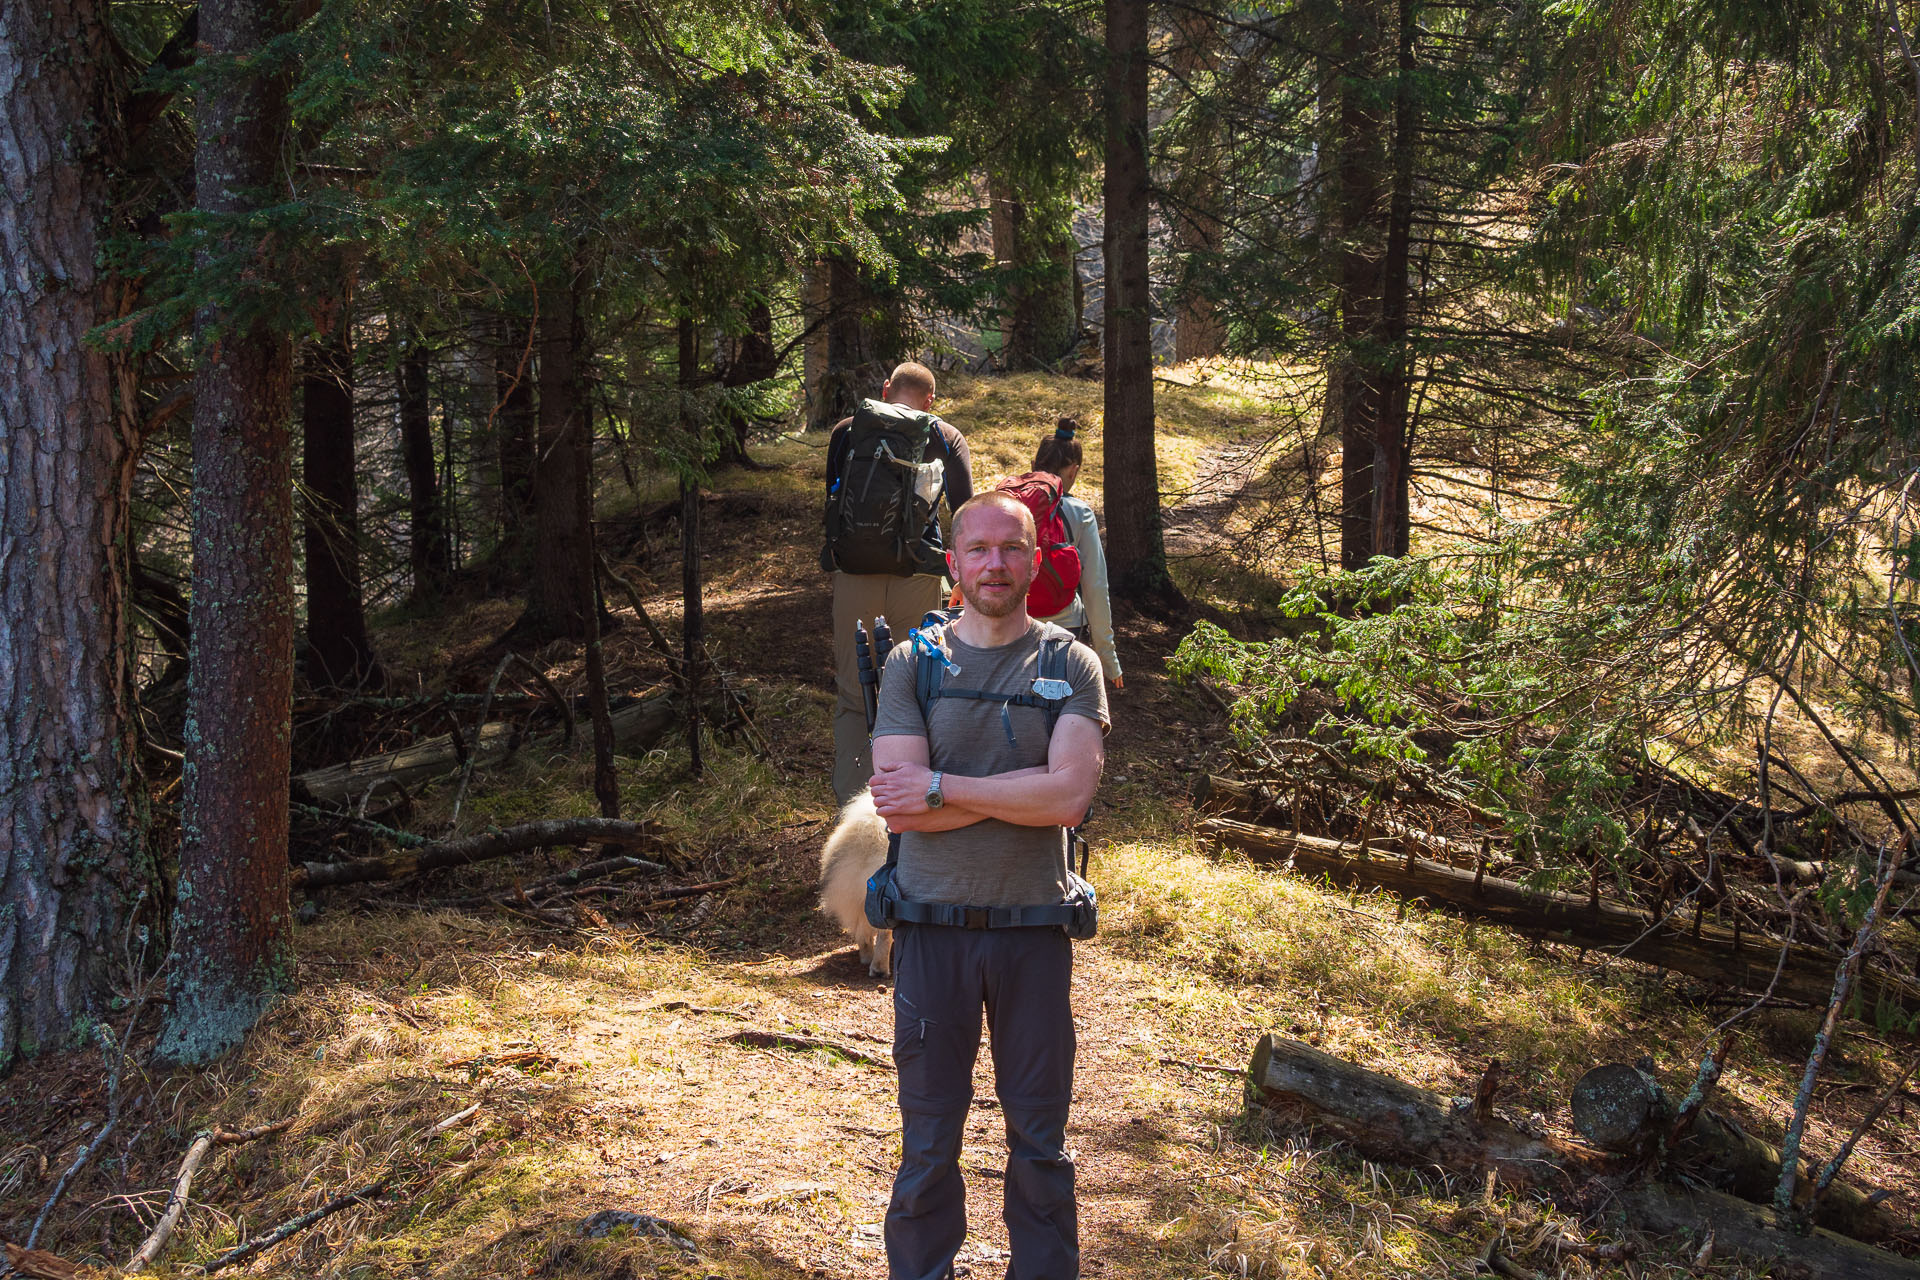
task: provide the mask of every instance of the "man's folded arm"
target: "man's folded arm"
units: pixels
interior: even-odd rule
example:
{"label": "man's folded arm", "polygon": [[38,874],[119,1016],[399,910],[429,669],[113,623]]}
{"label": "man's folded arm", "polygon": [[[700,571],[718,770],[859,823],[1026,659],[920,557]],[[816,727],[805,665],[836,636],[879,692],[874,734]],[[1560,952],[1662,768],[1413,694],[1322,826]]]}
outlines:
{"label": "man's folded arm", "polygon": [[1096,790],[1104,762],[1104,727],[1091,717],[1070,713],[1060,716],[1049,743],[1048,762],[1045,767],[977,778],[948,774],[942,786],[949,804],[1020,826],[1074,826],[1084,818]]}

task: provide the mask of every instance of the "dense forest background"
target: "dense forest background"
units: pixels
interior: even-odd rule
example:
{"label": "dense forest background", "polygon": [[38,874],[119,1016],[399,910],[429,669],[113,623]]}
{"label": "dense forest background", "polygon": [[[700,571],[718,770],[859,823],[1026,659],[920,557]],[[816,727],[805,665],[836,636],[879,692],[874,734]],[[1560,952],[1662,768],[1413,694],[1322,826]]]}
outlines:
{"label": "dense forest background", "polygon": [[[622,917],[562,874],[533,893],[451,867],[592,845],[591,880],[672,866],[686,884],[641,892],[627,914],[688,909],[660,946],[685,946],[733,887],[788,906],[737,928],[741,946],[778,947],[805,931],[808,856],[779,833],[822,806],[827,582],[812,567],[825,430],[910,356],[941,371],[944,412],[975,439],[976,481],[1019,470],[1059,413],[1082,420],[1129,665],[1112,787],[1117,956],[1234,969],[1246,987],[1302,974],[1237,931],[1321,908],[1209,879],[1251,915],[1233,926],[1162,883],[1212,875],[1164,852],[1174,834],[1252,853],[1385,850],[1406,872],[1514,883],[1520,932],[1550,901],[1637,914],[1620,937],[1544,925],[1528,937],[1708,983],[1664,1029],[1697,1093],[1718,1081],[1736,1031],[1775,1065],[1776,1205],[1804,1227],[1865,1129],[1904,1117],[1920,993],[1913,719],[1920,668],[1920,206],[1920,13],[1900,0],[1298,0],[1250,4],[941,0],[377,5],[366,0],[0,0],[0,1069],[15,1070],[0,1193],[32,1199],[10,1232],[30,1245],[84,1166],[128,1180],[103,1138],[198,1128],[157,1108],[165,1072],[238,1061],[303,1017],[357,917],[386,937],[395,903],[591,933]],[[1282,1275],[1290,1247],[1210,1191],[1174,1237],[1184,1265]],[[101,1076],[97,1136],[52,1140],[46,1062]],[[124,1254],[158,1218],[167,1196],[90,1212],[102,1256]],[[1508,957],[1487,981],[1571,1009],[1561,976]],[[1920,1243],[1904,1182],[1875,1233],[1884,1244]],[[1568,1071],[1543,1023],[1526,1053],[1541,1087]],[[1386,1245],[1314,1265],[1389,1274]],[[1326,1031],[1338,981],[1292,1015]],[[1439,880],[1408,880],[1403,896],[1449,902]],[[1209,819],[1168,802],[1198,780]],[[1834,1101],[1828,1084],[1853,1069],[1861,1096]],[[201,1225],[205,1253],[248,1233]],[[1594,1274],[1620,1259],[1571,1251]]]}

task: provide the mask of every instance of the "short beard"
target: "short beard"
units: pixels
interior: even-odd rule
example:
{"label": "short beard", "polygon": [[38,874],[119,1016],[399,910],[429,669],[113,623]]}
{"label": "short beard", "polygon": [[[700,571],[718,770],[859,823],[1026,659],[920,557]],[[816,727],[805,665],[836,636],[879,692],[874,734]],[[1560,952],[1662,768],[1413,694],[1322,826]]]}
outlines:
{"label": "short beard", "polygon": [[962,596],[966,606],[987,618],[1002,618],[1010,616],[1025,604],[1024,597],[1010,592],[1003,603],[995,603],[977,599],[963,590]]}

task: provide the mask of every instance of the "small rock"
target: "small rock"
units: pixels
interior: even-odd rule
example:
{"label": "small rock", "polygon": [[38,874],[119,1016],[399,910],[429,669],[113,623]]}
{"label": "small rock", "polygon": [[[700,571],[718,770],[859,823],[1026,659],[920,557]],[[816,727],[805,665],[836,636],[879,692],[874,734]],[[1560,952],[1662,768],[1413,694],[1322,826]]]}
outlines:
{"label": "small rock", "polygon": [[590,1239],[601,1239],[624,1227],[638,1235],[645,1235],[666,1240],[690,1255],[698,1251],[694,1241],[665,1221],[648,1214],[619,1210],[603,1210],[584,1220],[580,1228],[581,1234]]}

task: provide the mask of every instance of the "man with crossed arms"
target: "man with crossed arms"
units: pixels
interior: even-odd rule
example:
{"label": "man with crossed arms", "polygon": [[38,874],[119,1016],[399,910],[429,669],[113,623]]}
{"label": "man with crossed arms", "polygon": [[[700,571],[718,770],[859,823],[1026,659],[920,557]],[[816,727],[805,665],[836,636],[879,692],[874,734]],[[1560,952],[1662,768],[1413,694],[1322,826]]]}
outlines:
{"label": "man with crossed arms", "polygon": [[[984,1008],[1009,1151],[1004,1184],[1004,1213],[1011,1249],[1008,1280],[1074,1280],[1079,1264],[1073,1165],[1064,1148],[1076,1043],[1070,1002],[1071,942],[1059,925],[986,929],[903,923],[894,930],[895,1033],[904,1147],[885,1224],[890,1280],[945,1280],[966,1235],[965,1191],[959,1167]],[[1059,905],[1067,894],[1068,851],[1065,832],[1087,813],[1103,766],[1108,710],[1098,657],[1076,641],[1067,653],[1066,678],[1071,687],[1049,736],[1045,708],[970,697],[937,697],[923,717],[917,694],[916,662],[940,660],[902,642],[887,658],[871,752],[877,769],[870,783],[877,810],[902,837],[895,883],[902,899],[983,908]],[[965,502],[953,518],[949,566],[966,606],[944,634],[949,686],[1011,694],[1027,693],[1038,675],[1041,640],[1055,629],[1028,617],[1025,600],[1039,558],[1034,522],[1026,507],[1006,493],[988,492]]]}

